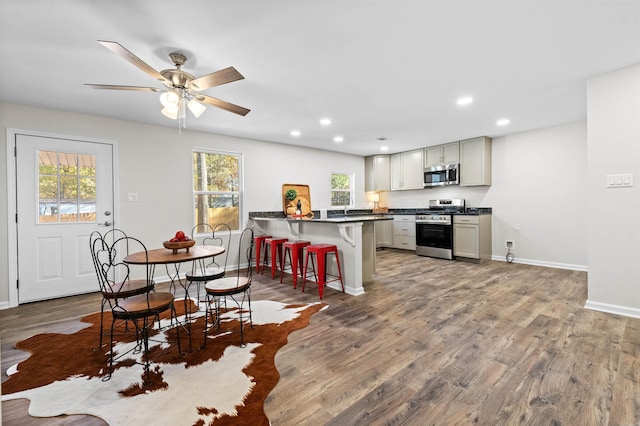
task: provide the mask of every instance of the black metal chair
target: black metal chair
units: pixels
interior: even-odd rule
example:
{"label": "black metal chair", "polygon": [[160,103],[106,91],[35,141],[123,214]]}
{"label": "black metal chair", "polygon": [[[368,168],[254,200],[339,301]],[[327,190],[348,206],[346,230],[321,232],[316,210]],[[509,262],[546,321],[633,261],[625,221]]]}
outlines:
{"label": "black metal chair", "polygon": [[[110,299],[121,299],[145,293],[154,289],[154,283],[152,282],[150,287],[145,279],[131,279],[124,282],[120,282],[114,283],[105,287],[100,286],[100,290],[102,295],[101,307],[99,349],[103,344],[103,338],[104,332],[103,328],[104,320],[104,310],[107,303]],[[97,230],[91,234],[89,241],[91,253],[99,283],[101,279],[99,271],[100,270],[95,253],[95,242],[98,238],[104,241],[99,245],[111,244],[118,239],[126,236],[126,233],[119,229],[115,228],[108,231],[102,236]],[[124,257],[129,254],[128,247],[125,246],[125,252],[120,254]]]}
{"label": "black metal chair", "polygon": [[[160,314],[167,311],[171,312],[171,322],[177,323],[177,316],[174,304],[174,295],[169,292],[160,292],[150,291],[154,288],[150,273],[150,267],[147,262],[144,280],[148,289],[145,293],[123,298],[116,297],[106,299],[111,311],[112,317],[110,332],[109,373],[103,380],[109,380],[113,372],[114,352],[114,327],[117,321],[123,321],[130,322],[135,325],[136,338],[137,344],[133,350],[144,351],[144,367],[146,375],[146,381],[150,379],[149,341],[150,331],[156,321],[160,322]],[[117,239],[110,245],[102,236],[93,238],[93,251],[96,261],[96,268],[102,292],[122,292],[127,283],[131,281],[131,270],[129,265],[123,262],[121,254],[130,249],[135,252],[144,252],[148,260],[147,249],[141,241],[132,237],[125,236]],[[180,354],[179,326],[176,326],[178,349]],[[119,353],[118,358],[123,355]]]}
{"label": "black metal chair", "polygon": [[[238,241],[237,266],[236,273],[232,276],[228,273],[223,277],[209,282],[205,285],[206,295],[206,303],[203,347],[206,347],[208,333],[212,330],[221,330],[221,325],[220,316],[222,303],[226,304],[228,299],[232,300],[238,307],[239,328],[240,336],[240,347],[246,346],[244,342],[244,321],[243,317],[245,301],[248,303],[249,317],[250,326],[253,327],[252,320],[250,294],[252,279],[252,261],[254,241],[252,228],[245,228],[241,234]],[[246,268],[240,263],[246,261]],[[211,324],[208,323],[211,318]]]}
{"label": "black metal chair", "polygon": [[[202,241],[202,245],[207,245],[225,247],[225,253],[210,259],[209,263],[204,259],[193,262],[192,271],[185,273],[186,284],[185,288],[189,289],[190,285],[195,282],[197,286],[197,303],[200,304],[200,284],[221,278],[225,276],[231,239],[231,228],[226,224],[219,224],[214,227],[208,224],[203,223],[197,225],[192,229],[191,238],[196,240],[196,235],[206,234]],[[185,299],[189,296],[185,293]]]}

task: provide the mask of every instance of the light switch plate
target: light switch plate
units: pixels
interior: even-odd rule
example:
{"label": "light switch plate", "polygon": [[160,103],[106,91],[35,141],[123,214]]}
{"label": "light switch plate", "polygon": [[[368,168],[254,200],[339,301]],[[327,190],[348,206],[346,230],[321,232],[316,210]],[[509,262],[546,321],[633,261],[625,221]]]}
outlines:
{"label": "light switch plate", "polygon": [[606,175],[606,188],[625,187],[633,187],[633,174],[629,173],[624,174],[612,174]]}
{"label": "light switch plate", "polygon": [[127,193],[127,201],[132,202],[138,202],[138,194],[136,193]]}

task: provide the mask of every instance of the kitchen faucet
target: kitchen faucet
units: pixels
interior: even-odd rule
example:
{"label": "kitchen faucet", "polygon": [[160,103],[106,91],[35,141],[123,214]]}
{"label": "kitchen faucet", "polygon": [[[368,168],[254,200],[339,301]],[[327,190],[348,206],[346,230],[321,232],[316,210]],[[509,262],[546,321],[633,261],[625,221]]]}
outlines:
{"label": "kitchen faucet", "polygon": [[350,196],[349,198],[345,198],[344,211],[344,215],[346,216],[348,211],[348,207],[353,201],[353,200]]}

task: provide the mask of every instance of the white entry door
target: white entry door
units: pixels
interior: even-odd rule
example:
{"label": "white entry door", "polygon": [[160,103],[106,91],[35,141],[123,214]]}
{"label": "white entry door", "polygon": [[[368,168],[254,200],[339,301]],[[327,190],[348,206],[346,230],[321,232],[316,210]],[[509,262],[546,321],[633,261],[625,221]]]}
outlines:
{"label": "white entry door", "polygon": [[113,145],[104,143],[17,134],[16,139],[16,169],[18,256],[18,300],[22,303],[96,291],[99,291],[89,246],[89,236],[95,229],[104,232],[113,226]]}

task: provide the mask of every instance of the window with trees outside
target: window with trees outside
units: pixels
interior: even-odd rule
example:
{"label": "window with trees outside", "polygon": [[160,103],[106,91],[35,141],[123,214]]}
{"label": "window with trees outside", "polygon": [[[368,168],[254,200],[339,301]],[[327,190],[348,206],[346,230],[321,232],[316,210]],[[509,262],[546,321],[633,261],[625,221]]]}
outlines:
{"label": "window with trees outside", "polygon": [[242,167],[240,154],[211,151],[193,151],[193,158],[194,220],[195,224],[207,223],[214,227],[218,224],[225,223],[233,230],[240,230],[241,195],[240,190],[241,185]]}
{"label": "window with trees outside", "polygon": [[353,175],[344,173],[334,173],[331,174],[331,206],[343,206],[352,207],[353,203],[352,188]]}
{"label": "window with trees outside", "polygon": [[48,151],[38,151],[38,222],[50,224],[77,222],[96,222],[96,156],[91,154]]}

